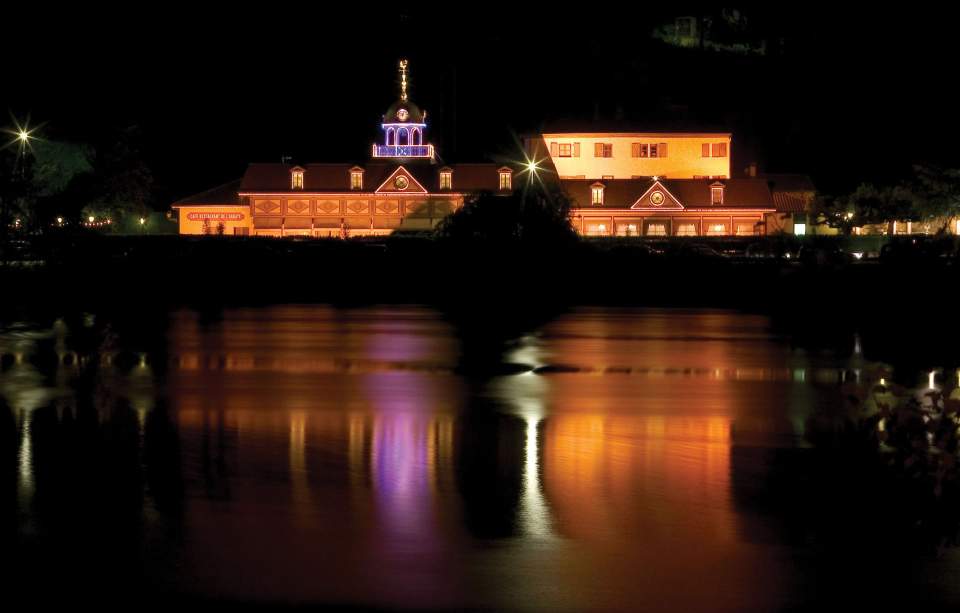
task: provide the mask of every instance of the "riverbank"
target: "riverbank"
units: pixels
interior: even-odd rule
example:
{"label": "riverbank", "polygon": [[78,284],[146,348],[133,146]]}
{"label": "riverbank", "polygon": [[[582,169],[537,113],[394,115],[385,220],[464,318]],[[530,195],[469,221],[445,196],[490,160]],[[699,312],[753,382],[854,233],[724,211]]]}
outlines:
{"label": "riverbank", "polygon": [[[473,245],[455,248],[427,238],[402,238],[377,241],[341,240],[280,241],[219,237],[157,237],[81,237],[37,246],[25,261],[0,267],[5,306],[30,305],[52,301],[107,302],[220,303],[307,302],[502,304],[533,303],[721,307],[780,309],[800,308],[837,314],[890,307],[901,309],[923,301],[925,309],[936,309],[943,300],[933,299],[930,291],[939,292],[960,275],[960,268],[953,258],[919,256],[891,262],[836,256],[839,248],[821,240],[820,254],[800,258],[743,256],[745,242],[738,240],[652,243],[637,240],[583,241],[563,249],[534,246]],[[768,239],[764,251],[798,252],[796,247]]]}

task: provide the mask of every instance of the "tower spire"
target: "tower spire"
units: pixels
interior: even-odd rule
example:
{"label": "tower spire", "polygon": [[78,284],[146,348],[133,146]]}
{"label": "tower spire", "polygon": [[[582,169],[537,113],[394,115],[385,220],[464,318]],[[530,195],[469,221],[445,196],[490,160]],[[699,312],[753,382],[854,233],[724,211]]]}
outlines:
{"label": "tower spire", "polygon": [[399,63],[400,78],[401,86],[401,101],[407,101],[408,97],[407,92],[407,71],[408,61],[405,59],[401,59]]}

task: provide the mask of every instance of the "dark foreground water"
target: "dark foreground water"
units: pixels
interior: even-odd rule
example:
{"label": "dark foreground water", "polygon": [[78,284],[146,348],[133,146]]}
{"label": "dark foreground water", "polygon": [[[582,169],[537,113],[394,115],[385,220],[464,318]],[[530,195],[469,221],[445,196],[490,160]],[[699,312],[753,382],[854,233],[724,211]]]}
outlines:
{"label": "dark foreground water", "polygon": [[765,610],[812,606],[947,606],[960,602],[960,557],[951,551],[939,558],[894,550],[840,485],[822,483],[803,433],[810,412],[837,402],[839,383],[870,368],[853,337],[844,351],[804,348],[775,333],[765,316],[710,311],[578,310],[503,339],[485,339],[429,309],[414,307],[340,309],[324,306],[280,306],[207,313],[175,311],[163,321],[126,312],[122,326],[92,313],[40,324],[6,322],[0,329],[0,511],[3,570],[0,602],[101,601],[141,608],[187,600],[398,608],[698,610]]}

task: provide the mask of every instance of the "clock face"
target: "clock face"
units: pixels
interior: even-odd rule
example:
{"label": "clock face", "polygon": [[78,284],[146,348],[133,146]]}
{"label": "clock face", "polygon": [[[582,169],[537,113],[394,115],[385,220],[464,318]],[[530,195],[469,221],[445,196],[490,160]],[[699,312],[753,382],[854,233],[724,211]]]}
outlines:
{"label": "clock face", "polygon": [[399,190],[405,190],[408,186],[408,181],[406,177],[401,175],[396,177],[394,183],[395,187]]}
{"label": "clock face", "polygon": [[405,121],[409,118],[409,114],[406,108],[401,108],[397,111],[396,115],[399,121]]}
{"label": "clock face", "polygon": [[664,196],[662,192],[658,191],[653,191],[650,196],[650,200],[652,204],[658,206],[663,204],[664,200]]}

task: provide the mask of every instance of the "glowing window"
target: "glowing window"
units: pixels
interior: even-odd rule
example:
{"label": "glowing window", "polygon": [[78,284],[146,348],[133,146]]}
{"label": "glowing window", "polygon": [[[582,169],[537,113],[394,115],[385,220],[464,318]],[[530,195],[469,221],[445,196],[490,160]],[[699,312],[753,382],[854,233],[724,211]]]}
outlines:
{"label": "glowing window", "polygon": [[603,205],[604,201],[604,186],[601,184],[596,184],[591,187],[591,203],[594,205]]}
{"label": "glowing window", "polygon": [[558,157],[572,157],[572,144],[568,143],[559,143],[558,148]]}
{"label": "glowing window", "polygon": [[302,170],[296,170],[291,173],[292,179],[292,189],[302,190],[304,186],[304,174]]}
{"label": "glowing window", "polygon": [[710,236],[713,235],[724,235],[728,234],[728,225],[725,223],[709,223],[707,226],[706,235]]}
{"label": "glowing window", "polygon": [[648,223],[646,230],[646,235],[651,236],[667,236],[667,227],[666,223],[662,222],[656,223]]}
{"label": "glowing window", "polygon": [[806,223],[795,223],[794,226],[794,234],[799,236],[806,235]]}
{"label": "glowing window", "polygon": [[737,223],[735,227],[735,235],[740,236],[748,236],[754,234],[754,223]]}
{"label": "glowing window", "polygon": [[711,205],[723,205],[724,201],[724,187],[711,187]]}
{"label": "glowing window", "polygon": [[594,156],[600,158],[612,158],[612,143],[595,143],[595,149]]}
{"label": "glowing window", "polygon": [[677,227],[676,236],[697,236],[696,223],[680,223]]}
{"label": "glowing window", "polygon": [[639,236],[637,224],[629,223],[631,224],[617,224],[617,234],[623,236]]}
{"label": "glowing window", "polygon": [[351,171],[351,190],[358,190],[362,189],[363,185],[363,171]]}
{"label": "glowing window", "polygon": [[509,171],[499,171],[499,190],[508,190],[512,189],[512,173]]}
{"label": "glowing window", "polygon": [[[452,171],[442,171],[440,174],[440,190],[447,190],[452,189]],[[501,181],[502,184],[502,178]]]}

